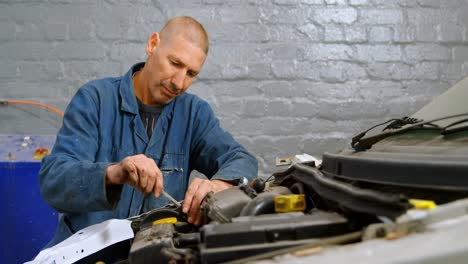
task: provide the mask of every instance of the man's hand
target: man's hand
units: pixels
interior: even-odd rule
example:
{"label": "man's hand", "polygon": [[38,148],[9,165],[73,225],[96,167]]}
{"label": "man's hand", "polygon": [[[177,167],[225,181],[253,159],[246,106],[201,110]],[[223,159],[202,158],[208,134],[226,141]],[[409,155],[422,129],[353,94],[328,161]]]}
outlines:
{"label": "man's hand", "polygon": [[200,225],[203,217],[203,213],[200,209],[200,205],[209,191],[218,192],[233,186],[229,183],[221,180],[212,179],[214,180],[203,179],[199,178],[192,179],[192,181],[185,195],[185,199],[183,203],[183,212],[188,214],[188,222],[196,225]]}
{"label": "man's hand", "polygon": [[139,155],[131,156],[125,158],[119,163],[108,166],[106,173],[106,185],[111,185],[128,184],[136,189],[145,195],[153,192],[156,198],[160,196],[163,188],[163,179],[162,174],[153,159],[149,158],[142,154]]}

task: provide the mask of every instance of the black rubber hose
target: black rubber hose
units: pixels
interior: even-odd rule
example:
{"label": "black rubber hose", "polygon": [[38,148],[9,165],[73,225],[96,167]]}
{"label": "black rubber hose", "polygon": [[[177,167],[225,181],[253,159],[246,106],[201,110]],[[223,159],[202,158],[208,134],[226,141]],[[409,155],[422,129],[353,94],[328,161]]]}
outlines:
{"label": "black rubber hose", "polygon": [[177,237],[174,238],[174,242],[177,248],[184,248],[192,246],[197,246],[200,242],[200,233],[196,232],[198,233],[186,233],[188,234],[183,233],[179,233]]}
{"label": "black rubber hose", "polygon": [[275,194],[273,193],[262,193],[255,198],[253,199],[245,205],[240,214],[240,216],[254,216],[264,214],[273,213],[275,212],[274,201]]}
{"label": "black rubber hose", "polygon": [[304,184],[300,182],[297,182],[292,185],[291,185],[290,189],[293,194],[305,194],[305,189]]}
{"label": "black rubber hose", "polygon": [[282,176],[289,175],[296,181],[304,183],[308,188],[312,188],[317,194],[323,198],[337,203],[340,205],[357,212],[370,214],[378,216],[386,216],[393,219],[406,212],[407,209],[412,207],[407,198],[402,195],[389,194],[370,190],[360,189],[354,186],[326,177],[316,168],[300,164],[295,164],[294,166],[281,174]]}

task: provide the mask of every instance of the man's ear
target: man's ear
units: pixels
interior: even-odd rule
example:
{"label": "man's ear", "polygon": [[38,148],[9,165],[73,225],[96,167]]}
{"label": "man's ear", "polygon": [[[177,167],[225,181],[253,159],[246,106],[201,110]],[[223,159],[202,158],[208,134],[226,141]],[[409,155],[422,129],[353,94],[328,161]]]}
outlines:
{"label": "man's ear", "polygon": [[153,53],[160,42],[160,38],[158,33],[157,32],[153,32],[150,37],[147,43],[146,49],[146,53],[149,58]]}

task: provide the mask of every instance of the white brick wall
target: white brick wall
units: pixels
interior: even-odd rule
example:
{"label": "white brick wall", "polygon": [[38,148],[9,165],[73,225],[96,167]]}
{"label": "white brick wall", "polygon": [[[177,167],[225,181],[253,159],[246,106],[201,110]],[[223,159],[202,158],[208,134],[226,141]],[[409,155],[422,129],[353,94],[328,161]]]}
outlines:
{"label": "white brick wall", "polygon": [[[304,152],[317,155],[345,147],[352,135],[369,126],[384,119],[409,115],[468,74],[468,1],[389,0],[193,0],[189,1],[125,0],[0,0],[0,98],[32,100],[51,104],[63,110],[80,85],[91,79],[122,74],[134,63],[145,58],[145,42],[153,30],[158,30],[167,19],[176,15],[191,15],[203,22],[209,32],[211,45],[209,57],[198,80],[190,90],[209,101],[224,126],[259,159],[260,175],[265,176],[273,172],[274,157]],[[45,110],[19,106],[0,109],[0,134],[55,134],[59,128],[60,119]]]}

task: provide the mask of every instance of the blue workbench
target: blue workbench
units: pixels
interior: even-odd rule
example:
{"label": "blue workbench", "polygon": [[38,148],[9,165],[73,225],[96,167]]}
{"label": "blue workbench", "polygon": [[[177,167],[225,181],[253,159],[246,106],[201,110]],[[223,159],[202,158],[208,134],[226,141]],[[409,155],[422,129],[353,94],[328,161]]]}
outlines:
{"label": "blue workbench", "polygon": [[0,210],[2,217],[1,222],[0,263],[22,263],[35,257],[38,253],[52,237],[58,221],[58,213],[47,205],[40,195],[38,181],[38,173],[40,166],[40,160],[33,159],[35,150],[39,148],[46,148],[51,150],[55,139],[55,135],[0,135],[0,193],[1,197]]}

